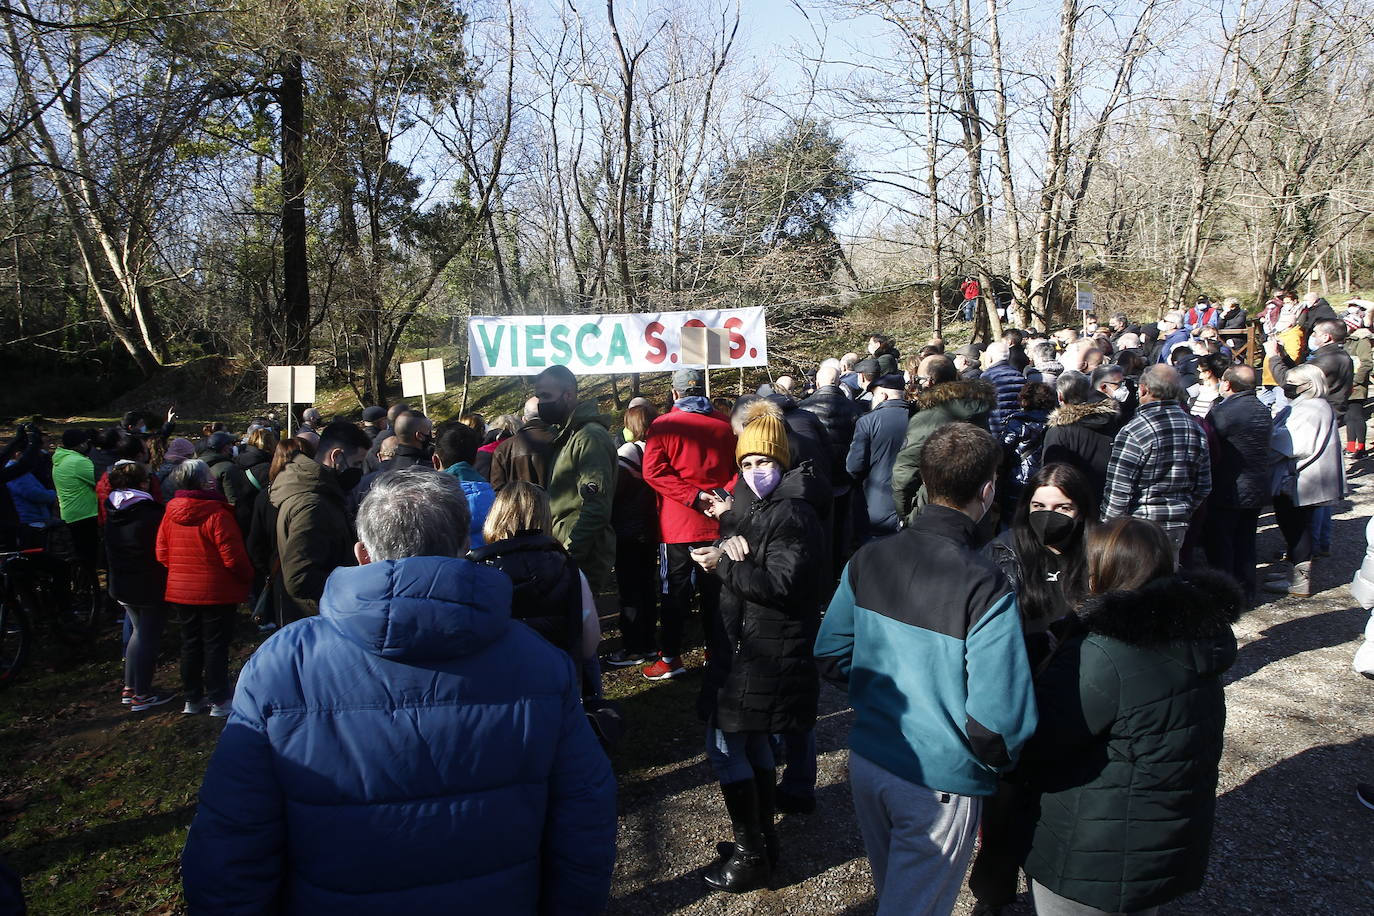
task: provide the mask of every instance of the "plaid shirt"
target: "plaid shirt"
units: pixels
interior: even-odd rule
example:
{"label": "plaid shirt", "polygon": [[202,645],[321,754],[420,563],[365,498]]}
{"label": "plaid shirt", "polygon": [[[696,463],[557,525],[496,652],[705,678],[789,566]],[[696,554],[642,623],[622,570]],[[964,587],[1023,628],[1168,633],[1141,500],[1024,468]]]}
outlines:
{"label": "plaid shirt", "polygon": [[1145,403],[1115,437],[1108,466],[1102,513],[1103,520],[1127,515],[1151,520],[1167,527],[1187,526],[1194,511],[1208,495],[1212,487],[1209,448],[1202,428],[1175,401]]}

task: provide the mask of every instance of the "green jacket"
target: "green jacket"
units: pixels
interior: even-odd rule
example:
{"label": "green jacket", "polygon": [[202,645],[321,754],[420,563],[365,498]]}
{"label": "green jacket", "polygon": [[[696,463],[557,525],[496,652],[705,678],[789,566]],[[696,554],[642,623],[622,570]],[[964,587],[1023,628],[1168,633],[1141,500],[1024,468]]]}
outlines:
{"label": "green jacket", "polygon": [[276,509],[276,544],[280,566],[282,615],[287,622],[319,614],[318,603],[329,575],[338,567],[356,565],[353,547],[356,541],[353,524],[347,505],[347,496],[339,482],[338,473],[299,453],[284,467],[268,491],[270,501]]}
{"label": "green jacket", "polygon": [[1161,905],[1201,886],[1207,866],[1226,716],[1222,676],[1235,660],[1238,648],[1231,627],[1242,609],[1238,587],[1226,576],[1208,571],[1192,571],[1147,583],[1141,590],[1112,592],[1091,600],[1081,612],[1085,634],[1067,639],[1036,684],[1040,726],[1023,754],[1023,772],[1040,795],[1039,814],[1025,868],[1028,875],[1061,896],[1107,912],[1132,912]]}
{"label": "green jacket", "polygon": [[1360,328],[1351,334],[1345,344],[1345,349],[1354,362],[1353,386],[1350,396],[1351,400],[1362,400],[1368,397],[1369,380],[1374,356],[1373,336],[1368,328]]}
{"label": "green jacket", "polygon": [[52,466],[52,476],[59,502],[61,518],[64,522],[72,523],[96,516],[98,508],[95,487],[94,465],[90,459],[79,452],[58,447],[53,453]]}
{"label": "green jacket", "polygon": [[941,383],[921,393],[917,400],[916,410],[908,423],[904,443],[895,460],[892,475],[892,484],[898,517],[910,519],[925,503],[925,493],[919,470],[920,457],[925,443],[936,430],[947,423],[959,421],[970,422],[984,429],[988,429],[988,418],[997,405],[996,389],[989,383],[974,379]]}
{"label": "green jacket", "polygon": [[555,454],[548,489],[553,517],[554,536],[562,542],[587,578],[594,591],[607,590],[613,586],[612,570],[615,554],[615,537],[611,522],[617,463],[616,445],[608,430],[610,422],[600,415],[595,401],[578,402],[568,425],[560,430],[554,444]]}

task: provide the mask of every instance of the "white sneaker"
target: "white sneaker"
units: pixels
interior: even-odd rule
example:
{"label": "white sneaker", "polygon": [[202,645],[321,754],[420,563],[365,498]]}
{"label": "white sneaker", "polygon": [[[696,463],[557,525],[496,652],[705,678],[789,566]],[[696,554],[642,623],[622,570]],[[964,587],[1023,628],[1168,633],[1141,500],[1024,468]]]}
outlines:
{"label": "white sneaker", "polygon": [[183,715],[197,715],[206,712],[208,704],[200,702],[187,701],[184,706],[183,711]]}
{"label": "white sneaker", "polygon": [[231,711],[231,703],[217,703],[210,706],[209,714],[211,717],[222,718],[228,717]]}

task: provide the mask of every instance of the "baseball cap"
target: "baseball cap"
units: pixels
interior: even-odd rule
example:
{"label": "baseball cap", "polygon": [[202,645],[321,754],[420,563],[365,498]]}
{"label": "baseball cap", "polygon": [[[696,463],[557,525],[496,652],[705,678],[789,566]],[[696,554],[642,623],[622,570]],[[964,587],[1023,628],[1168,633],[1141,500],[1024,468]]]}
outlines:
{"label": "baseball cap", "polygon": [[681,392],[704,388],[705,381],[703,371],[699,369],[682,368],[675,371],[672,376],[672,386],[674,390]]}

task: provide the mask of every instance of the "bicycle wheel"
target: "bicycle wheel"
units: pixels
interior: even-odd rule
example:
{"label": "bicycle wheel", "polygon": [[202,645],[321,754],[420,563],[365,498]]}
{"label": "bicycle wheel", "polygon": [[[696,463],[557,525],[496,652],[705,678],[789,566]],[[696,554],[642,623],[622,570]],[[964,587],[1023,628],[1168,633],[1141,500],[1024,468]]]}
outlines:
{"label": "bicycle wheel", "polygon": [[15,601],[11,599],[0,602],[0,689],[6,688],[16,680],[18,673],[27,660],[32,637],[30,622],[27,612]]}
{"label": "bicycle wheel", "polygon": [[68,644],[83,644],[89,641],[94,633],[104,604],[104,593],[96,580],[78,565],[71,569],[71,582],[65,602],[50,592],[50,600],[60,604],[54,611],[55,632],[59,639]]}

